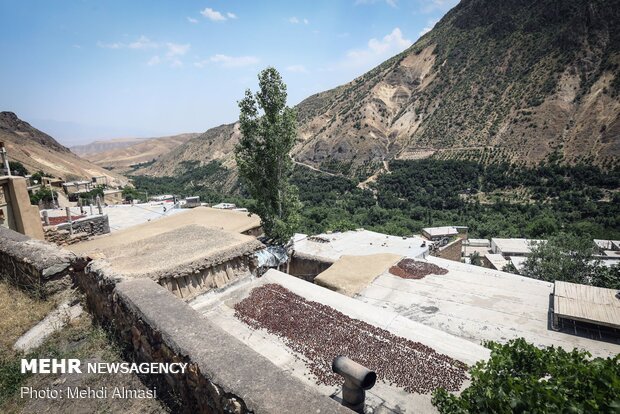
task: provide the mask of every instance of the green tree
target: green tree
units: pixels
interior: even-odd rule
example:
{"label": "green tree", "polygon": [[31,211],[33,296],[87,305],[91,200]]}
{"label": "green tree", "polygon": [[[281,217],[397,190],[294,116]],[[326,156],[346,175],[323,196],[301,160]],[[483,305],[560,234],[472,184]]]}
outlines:
{"label": "green tree", "polygon": [[35,193],[30,195],[30,200],[32,205],[38,205],[41,201],[45,203],[51,203],[55,199],[57,199],[57,193],[52,191],[49,187],[42,187]]}
{"label": "green tree", "polygon": [[470,257],[470,264],[477,266],[482,266],[482,260],[480,255],[477,251],[473,253],[472,253]]}
{"label": "green tree", "polygon": [[11,174],[21,176],[25,176],[29,174],[28,170],[27,169],[21,162],[17,161],[9,161],[9,167],[11,171]]}
{"label": "green tree", "polygon": [[533,247],[532,253],[526,260],[520,274],[524,276],[551,282],[557,280],[616,289],[620,288],[619,266],[608,268],[602,265],[599,260],[592,259],[595,252],[594,244],[591,239],[564,233],[560,233],[552,237],[546,242],[540,243]]}
{"label": "green tree", "polygon": [[491,349],[491,358],[487,361],[480,361],[470,369],[472,384],[458,396],[453,395],[442,389],[438,389],[433,395],[433,403],[441,413],[609,413],[620,411],[620,356],[605,358],[591,358],[591,354],[575,349],[569,353],[561,348],[551,347],[540,349],[520,338],[504,344],[489,342],[484,344]]}
{"label": "green tree", "polygon": [[297,194],[297,188],[289,182],[294,167],[289,153],[294,144],[296,136],[296,112],[286,105],[286,87],[276,69],[269,67],[258,75],[260,90],[255,94],[246,89],[244,100],[239,101],[241,138],[235,149],[235,154],[241,180],[250,195],[256,201],[250,211],[259,215],[266,235],[277,243],[286,243],[294,233],[300,221],[299,211],[301,207]]}

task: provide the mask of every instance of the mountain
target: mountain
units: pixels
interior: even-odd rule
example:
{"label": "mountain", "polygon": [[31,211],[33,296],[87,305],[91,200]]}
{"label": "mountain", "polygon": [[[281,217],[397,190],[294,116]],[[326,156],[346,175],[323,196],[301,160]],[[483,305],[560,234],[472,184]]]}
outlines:
{"label": "mountain", "polygon": [[187,133],[171,136],[152,138],[124,139],[118,139],[107,141],[96,141],[90,144],[70,148],[79,155],[101,166],[115,171],[122,172],[129,170],[129,166],[150,162],[171,151],[178,146],[201,134],[196,133]]}
{"label": "mountain", "polygon": [[[298,105],[299,137],[293,155],[297,161],[328,171],[343,173],[350,176],[367,177],[381,168],[386,160],[432,157],[473,159],[485,162],[500,161],[535,164],[554,154],[571,163],[583,161],[607,167],[617,165],[620,152],[620,0],[462,0],[429,32],[408,49],[349,83],[309,97]],[[231,150],[238,139],[238,128],[232,124],[218,127],[182,145],[139,172],[151,175],[171,175],[188,162],[205,164],[217,159],[229,168],[233,165]]]}
{"label": "mountain", "polygon": [[42,171],[64,179],[89,179],[94,176],[107,176],[112,185],[123,185],[127,183],[127,179],[119,174],[113,173],[77,156],[50,136],[33,127],[28,123],[20,119],[12,112],[0,112],[0,141],[4,142],[9,160],[21,162],[31,173]]}

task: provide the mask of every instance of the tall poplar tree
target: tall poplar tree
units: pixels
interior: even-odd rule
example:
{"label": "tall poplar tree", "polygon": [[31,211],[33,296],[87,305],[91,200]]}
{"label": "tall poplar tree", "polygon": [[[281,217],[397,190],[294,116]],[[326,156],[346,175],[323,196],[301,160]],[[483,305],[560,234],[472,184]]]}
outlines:
{"label": "tall poplar tree", "polygon": [[261,223],[267,237],[280,244],[286,244],[294,233],[300,221],[299,211],[301,206],[297,194],[297,188],[289,182],[294,164],[289,154],[294,144],[296,136],[296,111],[286,106],[287,93],[286,86],[276,68],[268,67],[259,74],[259,91],[253,95],[249,89],[245,91],[245,97],[239,102],[241,139],[235,150],[235,155],[241,180],[256,203],[250,210],[261,217]]}

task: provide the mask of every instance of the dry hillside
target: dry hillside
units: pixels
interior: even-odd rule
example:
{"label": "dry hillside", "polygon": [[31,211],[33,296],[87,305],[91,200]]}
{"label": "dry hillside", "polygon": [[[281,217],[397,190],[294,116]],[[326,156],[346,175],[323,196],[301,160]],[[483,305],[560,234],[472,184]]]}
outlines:
{"label": "dry hillside", "polygon": [[96,143],[90,144],[86,146],[82,146],[81,151],[87,151],[82,156],[87,159],[98,165],[121,173],[128,170],[130,166],[153,161],[160,157],[161,155],[170,153],[173,149],[195,137],[201,135],[197,133],[187,133],[178,135],[155,138],[148,138],[129,140],[123,140],[122,146],[120,141],[114,140],[109,142],[113,148],[106,146],[106,142]]}
{"label": "dry hillside", "polygon": [[[407,50],[347,84],[309,97],[298,105],[299,139],[293,154],[298,161],[326,170],[365,177],[381,168],[384,160],[421,157],[464,158],[487,161],[499,160],[535,164],[554,152],[560,152],[567,162],[585,161],[604,166],[617,165],[620,145],[620,0],[506,0],[499,3],[489,0],[462,0],[433,29]],[[204,165],[213,160],[222,160],[225,167],[234,165],[231,151],[239,136],[233,124],[215,128],[177,148],[140,173],[159,176],[174,175],[181,162]]]}
{"label": "dry hillside", "polygon": [[29,124],[21,120],[12,112],[0,112],[0,141],[4,141],[10,160],[21,162],[31,173],[42,171],[64,179],[69,178],[80,178],[89,179],[94,176],[107,176],[110,183],[114,185],[123,185],[127,183],[127,179],[121,175],[109,171],[77,156],[67,148],[58,143],[55,139],[33,127]]}

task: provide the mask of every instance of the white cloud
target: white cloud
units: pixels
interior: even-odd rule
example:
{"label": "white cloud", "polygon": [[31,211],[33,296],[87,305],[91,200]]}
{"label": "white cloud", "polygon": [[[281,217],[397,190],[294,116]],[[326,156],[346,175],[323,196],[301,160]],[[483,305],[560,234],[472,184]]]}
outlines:
{"label": "white cloud", "polygon": [[412,41],[403,37],[401,30],[397,27],[389,34],[385,36],[380,40],[373,38],[368,41],[368,47],[364,49],[358,49],[347,52],[347,58],[362,61],[379,57],[387,57],[398,53],[411,46]]}
{"label": "white cloud", "polygon": [[78,44],[74,44],[72,47],[77,49],[81,49],[82,47],[82,46]]}
{"label": "white cloud", "polygon": [[194,18],[190,17],[187,17],[187,21],[190,23],[194,24],[198,23],[198,20]]}
{"label": "white cloud", "polygon": [[309,23],[309,20],[306,18],[300,19],[295,16],[293,16],[288,19],[288,21],[289,23],[294,24],[298,24],[302,23],[306,25],[310,24]]}
{"label": "white cloud", "polygon": [[156,56],[151,57],[149,61],[147,63],[148,66],[152,66],[157,65],[162,62],[161,61],[160,57],[158,55],[154,55]]}
{"label": "white cloud", "polygon": [[406,38],[398,27],[381,39],[372,38],[368,41],[367,47],[360,49],[353,49],[348,51],[343,59],[334,65],[318,69],[321,71],[353,71],[352,76],[362,70],[367,70],[387,59],[401,52],[411,45],[412,41]]}
{"label": "white cloud", "polygon": [[225,21],[228,19],[237,19],[237,15],[231,12],[228,12],[225,14],[210,8],[206,8],[200,12],[202,15],[212,21]]}
{"label": "white cloud", "polygon": [[390,6],[396,8],[397,6],[397,0],[356,0],[355,3],[357,5],[370,4],[374,4],[378,2],[383,1]]}
{"label": "white cloud", "polygon": [[192,45],[188,44],[177,44],[169,42],[165,44],[168,50],[166,56],[170,57],[175,56],[180,56],[185,55]]}
{"label": "white cloud", "polygon": [[107,43],[99,41],[98,43],[97,41],[97,46],[101,48],[118,49],[124,47],[124,44],[116,42],[114,43]]}
{"label": "white cloud", "polygon": [[446,11],[458,4],[459,0],[424,0],[421,10],[425,13],[430,13],[437,10]]}
{"label": "white cloud", "polygon": [[430,32],[438,21],[438,19],[433,19],[435,20],[431,20],[427,21],[427,25],[420,31],[419,35],[422,36],[427,33]]}
{"label": "white cloud", "polygon": [[217,54],[207,59],[195,62],[194,66],[202,68],[211,63],[218,64],[223,67],[228,68],[236,68],[253,65],[259,62],[259,58],[252,56],[230,56],[222,54]]}
{"label": "white cloud", "polygon": [[158,48],[159,44],[150,40],[149,38],[143,35],[136,41],[132,42],[127,45],[128,48],[133,49],[147,49]]}
{"label": "white cloud", "polygon": [[308,70],[302,65],[296,64],[298,65],[291,65],[287,67],[286,68],[287,71],[297,73],[308,73]]}

